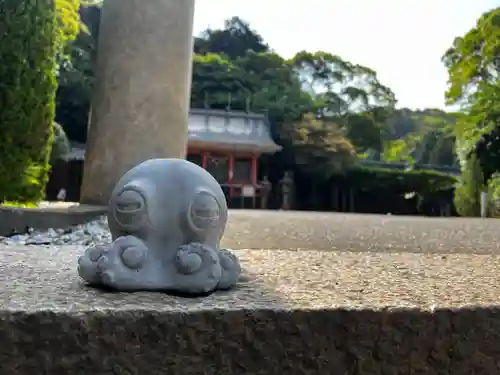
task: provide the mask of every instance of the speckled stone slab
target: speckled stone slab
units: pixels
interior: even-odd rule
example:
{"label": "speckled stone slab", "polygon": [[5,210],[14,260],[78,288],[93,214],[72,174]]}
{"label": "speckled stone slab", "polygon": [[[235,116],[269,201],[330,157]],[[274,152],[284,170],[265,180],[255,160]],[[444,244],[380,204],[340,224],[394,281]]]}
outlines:
{"label": "speckled stone slab", "polygon": [[438,374],[471,375],[500,373],[500,341],[499,276],[500,256],[469,254],[437,254],[259,250],[237,251],[246,273],[236,290],[193,299],[148,293],[121,294],[100,292],[86,287],[78,280],[75,269],[76,259],[83,249],[70,246],[56,249],[32,247],[0,248],[0,372],[11,375],[46,374],[56,375],[145,374],[212,374],[225,375],[326,374]]}

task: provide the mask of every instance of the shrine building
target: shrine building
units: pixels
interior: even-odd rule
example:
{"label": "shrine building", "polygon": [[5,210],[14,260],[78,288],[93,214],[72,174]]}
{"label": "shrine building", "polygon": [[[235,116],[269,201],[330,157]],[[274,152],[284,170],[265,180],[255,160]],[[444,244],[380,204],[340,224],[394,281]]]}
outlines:
{"label": "shrine building", "polygon": [[[188,143],[187,160],[199,165],[211,173],[221,186],[231,207],[257,207],[261,191],[258,179],[258,161],[260,156],[267,153],[271,154],[282,149],[272,139],[266,115],[239,111],[230,111],[207,109],[191,109],[189,114],[188,129]],[[79,201],[81,179],[85,154],[85,145],[72,143],[72,150],[67,164],[62,167],[53,168],[53,173],[49,182],[47,192],[47,199],[55,199],[52,195],[61,188],[66,188],[68,201]]]}
{"label": "shrine building", "polygon": [[192,162],[201,166],[212,174],[222,187],[230,205],[234,207],[255,207],[255,201],[260,194],[258,179],[258,160],[261,155],[267,153],[274,153],[282,148],[272,140],[266,116],[259,114],[243,112],[213,110],[209,109],[191,109],[189,117],[188,140],[188,148],[187,159]]}

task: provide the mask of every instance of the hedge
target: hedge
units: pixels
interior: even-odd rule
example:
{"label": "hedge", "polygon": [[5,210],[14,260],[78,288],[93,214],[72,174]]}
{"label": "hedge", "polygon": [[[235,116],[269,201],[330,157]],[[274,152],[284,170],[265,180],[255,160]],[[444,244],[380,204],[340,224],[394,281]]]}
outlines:
{"label": "hedge", "polygon": [[48,178],[50,149],[53,135],[54,101],[57,86],[56,77],[57,27],[53,0],[1,0],[0,5],[0,137],[0,201],[17,201],[21,202],[38,201],[43,198],[46,183]]}
{"label": "hedge", "polygon": [[440,172],[429,170],[403,170],[369,167],[357,166],[349,170],[345,174],[334,176],[333,180],[340,185],[349,185],[365,191],[371,190],[384,191],[394,194],[416,193],[421,194],[430,194],[453,189],[458,180],[455,176]]}

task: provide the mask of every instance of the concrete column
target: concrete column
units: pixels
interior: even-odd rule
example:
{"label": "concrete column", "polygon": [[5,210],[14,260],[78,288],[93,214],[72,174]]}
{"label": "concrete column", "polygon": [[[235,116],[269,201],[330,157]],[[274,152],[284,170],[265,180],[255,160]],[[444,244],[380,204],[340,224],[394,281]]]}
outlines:
{"label": "concrete column", "polygon": [[99,35],[94,95],[87,144],[81,196],[81,202],[89,204],[107,204],[111,191],[118,180],[127,170],[143,161],[153,158],[184,158],[186,154],[188,117],[192,67],[194,0],[104,0]]}

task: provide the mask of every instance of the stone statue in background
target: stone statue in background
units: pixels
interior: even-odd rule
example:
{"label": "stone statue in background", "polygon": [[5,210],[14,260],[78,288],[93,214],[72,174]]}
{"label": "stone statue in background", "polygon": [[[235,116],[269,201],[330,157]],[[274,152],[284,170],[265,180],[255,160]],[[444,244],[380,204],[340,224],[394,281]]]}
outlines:
{"label": "stone statue in background", "polygon": [[292,207],[293,185],[293,179],[292,174],[290,171],[286,171],[284,176],[280,182],[280,186],[282,195],[282,204],[281,209],[284,210],[290,210]]}
{"label": "stone statue in background", "polygon": [[264,176],[263,180],[260,182],[261,188],[261,199],[260,203],[261,209],[267,209],[268,207],[268,200],[272,189],[272,185],[267,176]]}
{"label": "stone statue in background", "polygon": [[180,159],[153,159],[144,162],[128,171],[119,181],[113,191],[109,204],[108,221],[113,240],[109,247],[90,247],[78,261],[78,274],[91,285],[104,286],[119,291],[162,291],[193,295],[198,295],[231,288],[238,280],[241,270],[238,260],[232,253],[219,247],[226,225],[228,212],[225,197],[218,182],[204,169],[190,162]]}

